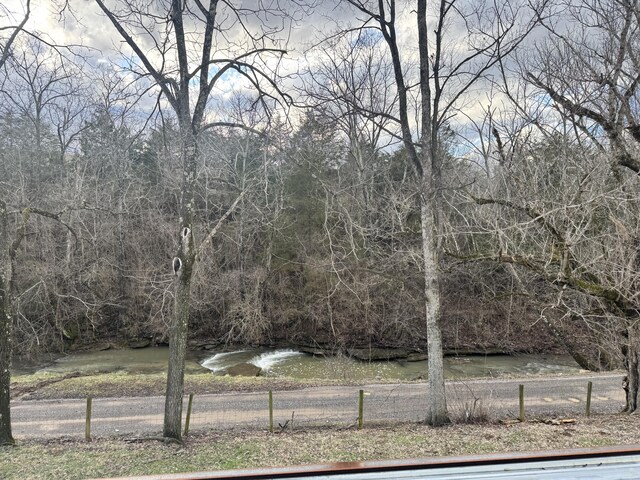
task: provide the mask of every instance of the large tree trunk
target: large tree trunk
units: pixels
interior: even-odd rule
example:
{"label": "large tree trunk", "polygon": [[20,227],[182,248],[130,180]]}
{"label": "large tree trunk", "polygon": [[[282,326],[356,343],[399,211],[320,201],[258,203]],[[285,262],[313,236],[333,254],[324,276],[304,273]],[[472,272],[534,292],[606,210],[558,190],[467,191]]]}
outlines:
{"label": "large tree trunk", "polygon": [[0,445],[14,444],[11,428],[10,409],[10,372],[12,352],[13,316],[11,292],[12,274],[12,268],[10,250],[10,242],[8,234],[8,227],[7,208],[5,202],[0,200]]}
{"label": "large tree trunk", "polygon": [[428,356],[428,383],[427,402],[428,408],[426,422],[431,425],[439,426],[449,422],[447,411],[444,377],[442,340],[441,331],[441,310],[440,287],[438,267],[437,236],[437,227],[435,221],[433,200],[429,198],[428,192],[423,192],[421,207],[421,224],[424,267],[427,338]]}
{"label": "large tree trunk", "polygon": [[190,292],[193,261],[193,238],[189,227],[183,227],[181,234],[181,246],[178,258],[182,263],[178,272],[178,276],[174,307],[174,311],[169,334],[169,354],[163,436],[181,441],[181,428],[185,365],[190,305]]}
{"label": "large tree trunk", "polygon": [[[421,129],[420,135],[421,147],[420,154],[414,153],[415,162],[420,164],[422,168],[418,170],[420,181],[421,226],[424,268],[428,361],[428,392],[427,396],[428,408],[427,423],[433,426],[439,426],[449,422],[447,411],[444,377],[443,354],[441,328],[441,305],[439,263],[440,251],[439,239],[440,227],[441,166],[442,158],[439,151],[438,100],[439,96],[437,84],[438,71],[436,66],[431,72],[431,57],[429,50],[429,29],[427,23],[427,0],[417,1],[418,46],[420,59]],[[432,72],[436,79],[435,90],[431,87],[431,78]],[[436,40],[439,45],[440,32],[436,31]],[[440,21],[444,21],[442,10]]]}
{"label": "large tree trunk", "polygon": [[197,153],[196,135],[191,131],[184,133],[188,127],[184,127],[186,121],[183,125],[183,181],[180,210],[180,244],[177,256],[173,259],[173,271],[177,278],[177,284],[173,315],[169,335],[169,356],[163,433],[165,437],[181,441],[181,428],[185,365],[190,307],[190,296],[191,280],[196,257],[192,226],[194,214],[194,201],[193,194],[196,177]]}
{"label": "large tree trunk", "polygon": [[624,348],[625,360],[625,365],[627,372],[624,384],[624,388],[626,392],[626,405],[624,411],[630,413],[637,412],[640,389],[640,336],[637,327],[629,327],[628,345]]}

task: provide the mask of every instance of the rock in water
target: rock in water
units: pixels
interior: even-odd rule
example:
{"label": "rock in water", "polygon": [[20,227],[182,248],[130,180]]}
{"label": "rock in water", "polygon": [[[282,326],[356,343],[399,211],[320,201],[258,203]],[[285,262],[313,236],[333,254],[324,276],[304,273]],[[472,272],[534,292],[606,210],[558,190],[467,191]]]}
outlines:
{"label": "rock in water", "polygon": [[147,339],[143,338],[142,339],[138,339],[130,341],[128,344],[129,348],[135,349],[139,349],[148,347],[151,343],[151,339],[145,338]]}
{"label": "rock in water", "polygon": [[303,346],[298,346],[297,348],[300,352],[309,354],[314,356],[327,357],[331,356],[331,351],[327,349],[321,347]]}
{"label": "rock in water", "polygon": [[227,374],[233,376],[244,376],[255,377],[259,376],[262,370],[261,368],[255,365],[246,363],[241,363],[228,368],[226,371]]}

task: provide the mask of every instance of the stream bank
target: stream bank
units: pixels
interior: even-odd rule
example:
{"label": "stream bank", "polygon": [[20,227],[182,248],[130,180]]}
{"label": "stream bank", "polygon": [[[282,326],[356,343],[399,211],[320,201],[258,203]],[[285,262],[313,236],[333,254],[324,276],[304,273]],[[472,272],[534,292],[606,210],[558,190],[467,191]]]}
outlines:
{"label": "stream bank", "polygon": [[[305,381],[330,381],[335,380],[347,382],[386,381],[384,382],[425,380],[427,368],[426,355],[416,352],[393,349],[352,350],[346,354],[329,355],[327,351],[309,351],[304,348],[259,348],[221,349],[192,349],[187,356],[186,374],[204,374],[280,378]],[[107,349],[67,354],[44,364],[22,365],[19,361],[14,364],[13,374],[54,374],[63,375],[77,373],[81,376],[121,373],[131,375],[163,375],[166,371],[168,356],[168,347],[148,347],[132,349]],[[486,354],[482,355],[461,355],[445,357],[445,377],[451,379],[558,374],[574,374],[581,371],[578,365],[568,355],[544,354],[526,354],[518,355]]]}

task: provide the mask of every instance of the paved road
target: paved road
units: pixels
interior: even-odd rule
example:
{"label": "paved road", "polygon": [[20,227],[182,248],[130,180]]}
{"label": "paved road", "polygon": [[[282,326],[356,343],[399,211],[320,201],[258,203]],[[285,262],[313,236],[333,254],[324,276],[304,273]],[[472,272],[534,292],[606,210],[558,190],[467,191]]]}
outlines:
{"label": "paved road", "polygon": [[[621,387],[622,375],[616,374],[544,378],[474,380],[463,382],[447,382],[448,407],[452,415],[458,415],[475,405],[495,418],[516,417],[518,413],[518,384],[525,384],[526,414],[531,417],[568,416],[584,413],[588,380],[593,382],[592,413],[614,413],[624,406],[624,392]],[[318,387],[292,391],[274,392],[274,422],[276,426],[292,420],[295,426],[311,426],[329,424],[347,426],[354,424],[358,415],[358,389],[365,390],[364,411],[365,422],[419,421],[423,419],[426,406],[425,392],[427,387],[423,384],[398,384],[394,385],[370,385],[363,387]],[[14,434],[17,438],[38,437],[85,436],[85,400],[45,400],[41,401],[16,401],[12,403],[12,415]],[[195,396],[191,421],[191,431],[236,428],[265,429],[268,421],[267,393],[235,393],[227,394]],[[93,400],[92,432],[94,436],[131,435],[155,433],[161,431],[164,401],[162,397],[97,398]]]}

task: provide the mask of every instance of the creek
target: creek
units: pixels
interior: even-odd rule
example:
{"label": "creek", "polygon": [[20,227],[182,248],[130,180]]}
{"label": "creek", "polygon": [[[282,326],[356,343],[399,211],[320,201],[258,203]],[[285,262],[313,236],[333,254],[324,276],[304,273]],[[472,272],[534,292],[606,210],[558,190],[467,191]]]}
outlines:
{"label": "creek", "polygon": [[[287,377],[298,379],[336,379],[348,381],[403,380],[413,380],[426,377],[426,360],[412,362],[399,360],[391,361],[362,361],[344,356],[321,357],[286,349],[248,349],[220,353],[198,351],[189,353],[186,368],[189,373],[203,372],[207,369],[217,375],[224,375],[228,368],[242,364],[251,364],[262,368],[262,376]],[[41,372],[67,373],[78,372],[88,374],[121,371],[132,373],[159,373],[167,370],[168,347],[150,347],[141,349],[110,350],[69,354],[59,358],[46,365],[26,365],[16,362],[12,370],[14,374]],[[581,369],[569,355],[474,355],[445,357],[445,376],[449,379],[464,379],[488,377],[558,374],[576,374]]]}
{"label": "creek", "polygon": [[[299,379],[305,379],[378,380],[412,380],[426,377],[427,365],[426,360],[409,362],[401,360],[385,361],[362,361],[344,356],[321,357],[290,350],[243,350],[232,352],[218,353],[203,361],[202,365],[216,374],[223,374],[227,368],[244,363],[256,365],[262,369],[262,375],[271,376],[281,376]],[[458,379],[518,375],[571,374],[578,373],[581,369],[569,355],[469,355],[467,356],[446,356],[444,362],[446,379]]]}

